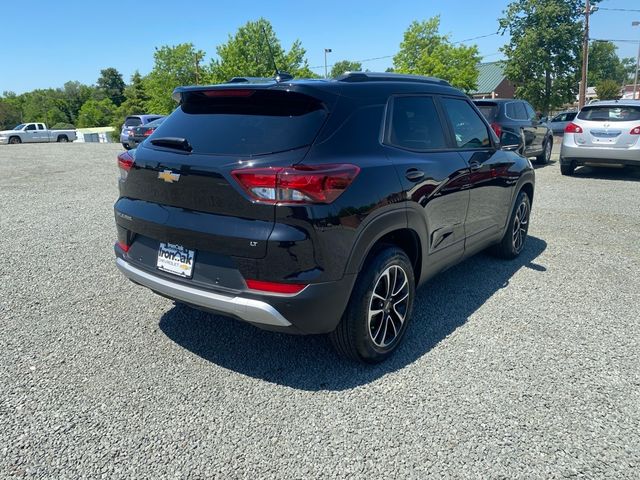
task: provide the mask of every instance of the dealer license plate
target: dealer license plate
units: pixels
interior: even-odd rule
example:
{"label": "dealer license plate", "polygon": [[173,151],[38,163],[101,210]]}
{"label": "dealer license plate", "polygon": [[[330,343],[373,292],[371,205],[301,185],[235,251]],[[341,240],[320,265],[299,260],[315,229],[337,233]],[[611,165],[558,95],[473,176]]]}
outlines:
{"label": "dealer license plate", "polygon": [[186,249],[180,245],[168,243],[160,243],[157,261],[157,268],[163,271],[187,278],[191,278],[194,263],[195,251]]}

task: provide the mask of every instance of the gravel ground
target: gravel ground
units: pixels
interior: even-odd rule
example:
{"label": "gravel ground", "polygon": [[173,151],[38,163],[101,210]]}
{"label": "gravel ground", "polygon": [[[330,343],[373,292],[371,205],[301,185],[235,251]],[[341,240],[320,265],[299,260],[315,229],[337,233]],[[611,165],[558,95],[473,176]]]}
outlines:
{"label": "gravel ground", "polygon": [[435,278],[419,292],[414,320],[403,348],[388,363],[374,367],[354,365],[336,358],[325,338],[268,333],[229,319],[193,312],[126,281],[114,268],[112,205],[116,197],[116,144],[0,145],[0,237],[4,257],[0,271],[0,477],[71,478],[452,478],[640,478],[640,171],[581,169],[574,178],[561,177],[557,162],[539,169],[530,237],[521,258],[507,263],[481,254]]}

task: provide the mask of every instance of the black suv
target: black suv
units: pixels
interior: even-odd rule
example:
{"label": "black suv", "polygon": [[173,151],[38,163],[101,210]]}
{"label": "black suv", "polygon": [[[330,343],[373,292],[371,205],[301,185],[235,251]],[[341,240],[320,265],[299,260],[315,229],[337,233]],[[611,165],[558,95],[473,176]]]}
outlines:
{"label": "black suv", "polygon": [[[493,99],[491,100],[475,100],[474,102],[489,122],[492,128],[501,140],[502,144],[520,143],[519,153],[526,157],[535,157],[538,164],[546,164],[550,161],[553,144],[553,133],[549,126],[540,120],[530,104],[526,101],[514,99]],[[512,141],[515,135],[516,141]]]}
{"label": "black suv", "polygon": [[132,281],[179,302],[237,318],[267,329],[306,334],[328,333],[338,351],[349,358],[371,363],[383,360],[399,345],[411,316],[416,287],[448,267],[490,246],[505,259],[517,256],[525,244],[534,189],[534,172],[529,161],[508,148],[502,148],[486,120],[463,93],[439,79],[391,74],[351,73],[334,80],[267,81],[259,83],[235,79],[229,84],[177,88],[173,95],[181,104],[138,149],[118,156],[120,197],[114,205],[118,239],[115,248],[117,267]]}

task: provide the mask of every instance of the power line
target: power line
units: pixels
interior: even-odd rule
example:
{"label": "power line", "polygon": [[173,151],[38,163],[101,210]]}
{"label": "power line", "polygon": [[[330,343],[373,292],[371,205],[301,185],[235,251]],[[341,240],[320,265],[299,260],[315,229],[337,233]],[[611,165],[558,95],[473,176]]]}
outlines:
{"label": "power line", "polygon": [[640,12],[640,10],[638,9],[632,9],[612,8],[608,8],[598,7],[598,10],[612,11],[627,12]]}
{"label": "power line", "polygon": [[[498,32],[488,34],[461,40],[460,41],[452,42],[453,45],[463,43],[470,41],[488,37],[498,35]],[[358,60],[353,60],[353,62],[358,63],[363,63],[378,60],[391,58],[396,55],[384,55],[386,56],[375,57]],[[315,69],[324,69],[326,65],[308,67],[312,70]],[[330,64],[332,65],[327,65],[327,67],[332,67],[336,64]]]}
{"label": "power line", "polygon": [[640,40],[626,39],[602,39],[590,38],[590,40],[600,42],[606,42],[625,43],[638,43]]}

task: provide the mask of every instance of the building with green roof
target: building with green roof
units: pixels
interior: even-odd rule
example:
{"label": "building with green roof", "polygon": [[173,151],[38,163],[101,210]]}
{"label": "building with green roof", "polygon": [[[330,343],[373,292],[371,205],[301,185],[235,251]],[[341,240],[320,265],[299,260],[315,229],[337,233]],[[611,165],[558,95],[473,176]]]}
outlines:
{"label": "building with green roof", "polygon": [[515,87],[506,77],[504,73],[505,63],[502,61],[482,63],[478,65],[479,74],[477,88],[469,93],[474,98],[514,98],[515,92]]}

